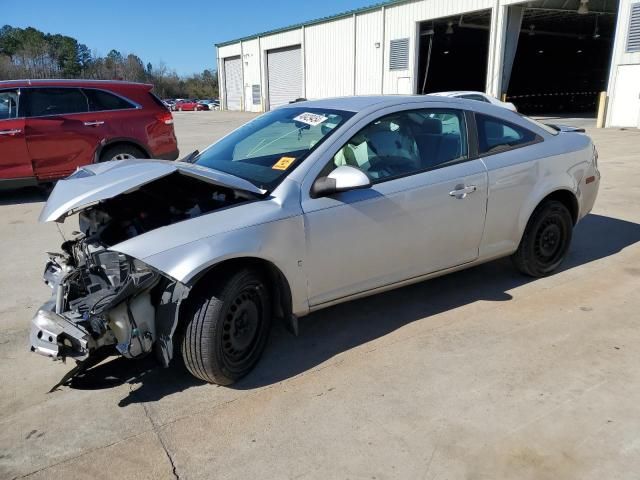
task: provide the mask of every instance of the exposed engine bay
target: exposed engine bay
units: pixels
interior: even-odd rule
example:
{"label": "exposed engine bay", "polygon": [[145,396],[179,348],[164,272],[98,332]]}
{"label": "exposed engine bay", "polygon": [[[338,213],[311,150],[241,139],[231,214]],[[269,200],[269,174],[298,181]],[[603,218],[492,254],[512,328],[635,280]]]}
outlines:
{"label": "exposed engine bay", "polygon": [[173,355],[172,336],[176,327],[179,304],[189,291],[187,287],[140,261],[108,248],[113,245],[161,227],[197,217],[251,199],[248,193],[208,183],[176,172],[144,185],[134,191],[102,201],[79,212],[80,232],[75,232],[75,237],[62,243],[61,253],[50,253],[43,278],[53,291],[51,299],[44,304],[33,319],[30,339],[32,351],[56,359],[72,358],[82,362],[98,349],[111,348],[127,358],[139,358],[151,352],[156,344],[161,362],[167,365]]}

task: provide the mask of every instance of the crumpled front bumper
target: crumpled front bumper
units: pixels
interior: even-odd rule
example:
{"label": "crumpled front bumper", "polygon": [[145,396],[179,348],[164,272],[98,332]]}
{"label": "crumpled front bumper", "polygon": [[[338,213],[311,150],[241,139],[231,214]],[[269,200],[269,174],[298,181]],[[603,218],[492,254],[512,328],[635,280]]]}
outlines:
{"label": "crumpled front bumper", "polygon": [[92,339],[90,333],[72,322],[63,316],[54,312],[56,302],[52,300],[41,307],[32,320],[30,336],[31,351],[57,360],[69,357],[79,361],[85,360],[90,354],[89,344]]}

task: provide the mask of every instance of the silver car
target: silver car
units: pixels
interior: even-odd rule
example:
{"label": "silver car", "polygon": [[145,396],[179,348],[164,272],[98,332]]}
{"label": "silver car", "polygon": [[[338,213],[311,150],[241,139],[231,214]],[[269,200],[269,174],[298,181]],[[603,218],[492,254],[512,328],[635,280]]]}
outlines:
{"label": "silver car", "polygon": [[41,215],[41,222],[60,221],[77,214],[80,233],[62,245],[61,253],[51,254],[43,276],[54,292],[32,321],[31,350],[56,359],[70,357],[87,366],[100,352],[113,351],[133,360],[154,351],[163,366],[180,354],[192,375],[209,382],[228,385],[247,374],[261,357],[272,321],[281,318],[295,332],[298,318],[325,307],[477,265],[500,257],[511,256],[517,269],[529,276],[542,277],[556,271],[568,251],[574,225],[593,208],[599,185],[597,153],[589,137],[579,130],[544,125],[502,108],[475,101],[432,96],[384,96],[343,98],[292,104],[261,115],[198,154],[178,162],[138,160],[115,161],[83,167],[56,185]]}

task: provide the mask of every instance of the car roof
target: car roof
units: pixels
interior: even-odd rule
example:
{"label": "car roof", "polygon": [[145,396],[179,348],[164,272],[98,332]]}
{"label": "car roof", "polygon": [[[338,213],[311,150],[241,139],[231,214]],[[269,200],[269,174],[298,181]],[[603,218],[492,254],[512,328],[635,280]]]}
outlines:
{"label": "car roof", "polygon": [[18,80],[8,80],[0,81],[0,88],[39,86],[61,86],[84,87],[106,87],[110,86],[129,87],[144,87],[150,89],[154,85],[141,83],[113,80],[97,80],[75,79],[20,79]]}
{"label": "car roof", "polygon": [[444,91],[446,92],[441,92],[433,93],[430,95],[441,96],[449,96],[466,95],[473,94],[478,95],[487,96],[484,92],[476,91]]}
{"label": "car roof", "polygon": [[358,112],[370,107],[375,106],[382,108],[395,105],[410,103],[434,102],[443,103],[450,103],[460,105],[463,103],[467,105],[468,100],[459,99],[432,95],[377,95],[373,96],[360,96],[340,97],[296,102],[279,108],[295,108],[304,107]]}

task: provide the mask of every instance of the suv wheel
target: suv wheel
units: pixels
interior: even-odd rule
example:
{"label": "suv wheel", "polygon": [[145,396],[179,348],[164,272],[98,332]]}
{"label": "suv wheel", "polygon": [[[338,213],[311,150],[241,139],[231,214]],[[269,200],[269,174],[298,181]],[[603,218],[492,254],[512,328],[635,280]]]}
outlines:
{"label": "suv wheel", "polygon": [[551,274],[558,268],[564,259],[569,248],[572,237],[573,221],[571,214],[565,205],[558,201],[551,200],[543,203],[536,208],[529,221],[518,249],[512,257],[513,262],[517,269],[527,275],[534,277],[543,277]]}
{"label": "suv wheel", "polygon": [[212,285],[208,291],[200,291],[190,303],[191,309],[181,346],[184,363],[191,374],[205,381],[222,385],[229,385],[249,373],[258,361],[265,347],[271,321],[271,314],[269,294],[262,277],[252,270],[244,269],[230,276],[225,281]]}
{"label": "suv wheel", "polygon": [[112,161],[115,160],[122,160],[138,158],[146,158],[146,156],[140,149],[131,145],[123,144],[107,148],[100,156],[100,162]]}

